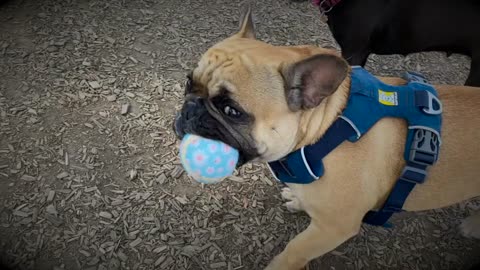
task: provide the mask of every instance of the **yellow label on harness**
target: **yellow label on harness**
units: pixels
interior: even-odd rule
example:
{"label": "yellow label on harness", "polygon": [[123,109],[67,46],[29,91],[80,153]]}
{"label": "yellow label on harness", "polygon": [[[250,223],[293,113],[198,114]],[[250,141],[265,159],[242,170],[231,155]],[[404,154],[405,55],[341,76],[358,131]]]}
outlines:
{"label": "yellow label on harness", "polygon": [[391,106],[396,106],[398,105],[398,101],[397,92],[386,92],[379,89],[378,90],[378,98],[380,103],[384,105]]}

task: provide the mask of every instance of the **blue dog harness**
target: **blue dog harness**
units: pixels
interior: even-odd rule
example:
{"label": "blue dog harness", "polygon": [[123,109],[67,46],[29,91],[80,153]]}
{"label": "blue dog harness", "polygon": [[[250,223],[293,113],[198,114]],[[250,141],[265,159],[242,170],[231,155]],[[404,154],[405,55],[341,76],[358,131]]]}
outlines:
{"label": "blue dog harness", "polygon": [[394,86],[385,84],[361,67],[356,66],[352,68],[350,96],[343,114],[332,124],[320,140],[314,144],[303,147],[281,159],[268,164],[274,176],[280,181],[285,183],[308,184],[320,178],[324,173],[322,159],[346,140],[356,142],[379,120],[385,117],[404,118],[408,123],[408,131],[404,157],[406,161],[406,165],[383,206],[377,211],[368,211],[363,221],[367,224],[390,227],[387,222],[394,213],[401,212],[406,199],[415,186],[424,182],[427,175],[427,167],[432,165],[438,160],[439,148],[441,144],[442,105],[437,96],[437,92],[425,79],[422,75],[407,71],[405,78],[408,82],[405,86]]}

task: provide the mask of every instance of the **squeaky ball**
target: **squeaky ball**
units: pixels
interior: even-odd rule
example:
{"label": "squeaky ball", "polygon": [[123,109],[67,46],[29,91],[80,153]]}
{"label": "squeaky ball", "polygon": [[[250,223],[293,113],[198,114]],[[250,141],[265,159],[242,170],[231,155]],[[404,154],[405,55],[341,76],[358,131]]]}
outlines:
{"label": "squeaky ball", "polygon": [[206,184],[218,183],[228,176],[232,175],[236,167],[239,157],[239,152],[234,148],[222,142],[205,138],[191,134],[186,134],[182,140],[179,151],[181,163],[188,174],[197,181]]}

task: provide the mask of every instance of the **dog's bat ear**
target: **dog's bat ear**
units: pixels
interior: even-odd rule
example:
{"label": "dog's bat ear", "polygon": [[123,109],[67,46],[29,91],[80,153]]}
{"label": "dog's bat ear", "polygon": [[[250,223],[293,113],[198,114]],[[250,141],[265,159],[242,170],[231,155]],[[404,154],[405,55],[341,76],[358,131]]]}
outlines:
{"label": "dog's bat ear", "polygon": [[247,2],[244,7],[244,9],[240,18],[240,21],[239,30],[236,35],[237,37],[244,38],[248,38],[255,39],[255,32],[253,20],[252,15],[252,6],[249,0]]}
{"label": "dog's bat ear", "polygon": [[285,88],[288,106],[293,111],[297,111],[301,109],[310,109],[319,105],[323,99],[333,94],[346,77],[349,71],[349,65],[344,59],[338,56],[330,54],[318,54],[288,66],[282,72],[285,79]]}

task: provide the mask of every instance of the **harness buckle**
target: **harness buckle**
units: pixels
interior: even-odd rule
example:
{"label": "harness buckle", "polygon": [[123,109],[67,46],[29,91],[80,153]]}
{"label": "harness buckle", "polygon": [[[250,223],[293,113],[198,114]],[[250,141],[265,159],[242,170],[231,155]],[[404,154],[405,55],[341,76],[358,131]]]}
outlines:
{"label": "harness buckle", "polygon": [[431,166],[437,161],[438,157],[440,141],[437,134],[431,130],[422,128],[416,129],[414,134],[413,139],[411,146],[410,151],[409,161],[419,164],[424,165]]}

